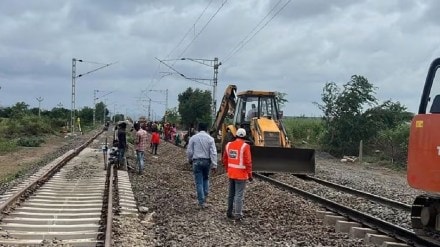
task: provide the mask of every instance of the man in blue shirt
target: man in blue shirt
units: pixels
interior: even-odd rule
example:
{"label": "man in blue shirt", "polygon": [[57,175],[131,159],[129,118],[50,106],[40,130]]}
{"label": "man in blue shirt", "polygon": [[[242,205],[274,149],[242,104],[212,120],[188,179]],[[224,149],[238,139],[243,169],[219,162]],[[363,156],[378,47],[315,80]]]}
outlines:
{"label": "man in blue shirt", "polygon": [[197,196],[199,205],[202,209],[206,207],[206,198],[209,193],[209,172],[211,168],[215,173],[217,166],[217,152],[215,144],[214,138],[210,136],[207,132],[207,123],[199,123],[199,132],[190,138],[189,141],[186,152],[189,163],[192,164],[196,187]]}

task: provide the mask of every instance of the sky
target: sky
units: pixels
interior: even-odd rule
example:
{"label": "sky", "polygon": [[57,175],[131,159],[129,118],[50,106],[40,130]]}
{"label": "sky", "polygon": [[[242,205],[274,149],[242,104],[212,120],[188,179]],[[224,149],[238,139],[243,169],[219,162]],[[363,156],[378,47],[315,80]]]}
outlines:
{"label": "sky", "polygon": [[[73,59],[84,61],[76,61],[75,94],[75,108],[93,107],[94,102],[104,102],[112,113],[121,113],[136,118],[141,115],[147,116],[149,104],[151,118],[157,120],[163,115],[167,104],[169,109],[178,106],[178,95],[189,87],[213,91],[213,61],[216,57],[220,63],[215,97],[218,107],[226,87],[231,84],[237,85],[238,91],[261,90],[283,92],[288,101],[282,109],[285,116],[322,116],[321,112],[314,102],[321,103],[322,90],[326,82],[334,82],[341,87],[354,75],[365,76],[376,88],[376,97],[380,103],[386,100],[398,101],[413,113],[417,110],[427,70],[433,59],[440,56],[440,1],[432,0],[256,0],[126,0],[67,0],[63,1],[45,0],[24,1],[2,0],[0,6],[0,107],[11,106],[21,102],[47,110],[57,107],[72,109],[73,77]],[[180,74],[188,78],[199,78],[197,82],[183,78]]]}

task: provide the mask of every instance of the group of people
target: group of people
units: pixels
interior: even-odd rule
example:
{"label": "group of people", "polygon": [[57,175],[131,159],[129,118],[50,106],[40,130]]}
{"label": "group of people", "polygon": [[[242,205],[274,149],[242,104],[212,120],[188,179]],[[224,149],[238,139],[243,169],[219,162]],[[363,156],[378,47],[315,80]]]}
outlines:
{"label": "group of people", "polygon": [[[226,144],[225,150],[222,155],[222,162],[229,179],[229,185],[227,209],[226,217],[237,221],[241,221],[243,217],[243,210],[244,193],[247,181],[252,181],[252,161],[250,147],[245,141],[246,133],[245,129],[239,128],[236,132],[236,139]],[[206,203],[209,193],[209,174],[210,170],[215,173],[217,169],[217,153],[214,138],[207,133],[207,124],[201,123],[199,126],[199,132],[191,137],[188,143],[186,152],[188,161],[192,166],[194,175],[198,203],[200,208],[205,208],[209,205]]]}
{"label": "group of people", "polygon": [[[236,139],[226,144],[225,149],[222,155],[222,163],[229,179],[229,187],[227,209],[226,217],[241,221],[243,216],[243,210],[244,193],[247,181],[252,181],[252,161],[250,147],[245,141],[246,133],[245,129],[239,128],[236,132]],[[215,142],[213,137],[207,133],[208,124],[203,123],[199,123],[199,132],[196,132],[194,128],[190,129],[187,135],[186,151],[188,162],[192,165],[196,188],[198,204],[201,209],[208,207],[207,200],[209,193],[209,174],[211,170],[214,174],[217,169],[217,152]],[[160,134],[157,126],[151,126],[152,133],[150,139],[146,128],[136,121],[133,126],[134,131],[133,135],[136,153],[137,173],[142,174],[145,164],[145,152],[149,141],[152,154],[157,155],[157,151],[160,140]],[[119,153],[119,165],[126,166],[125,157],[125,153],[127,149],[127,122],[122,122],[118,124],[114,139],[116,140]]]}
{"label": "group of people", "polygon": [[[142,126],[140,122],[135,122],[133,126],[134,134],[133,133],[136,155],[136,161],[138,174],[142,173],[144,169],[145,159],[145,152],[147,148],[147,144],[150,143],[151,153],[157,156],[157,151],[160,141],[160,136],[159,132],[157,128],[152,129],[151,137],[149,137],[147,132],[145,126]],[[127,122],[122,122],[117,125],[117,130],[115,130],[116,133],[114,137],[114,145],[116,145],[118,149],[118,162],[119,167],[126,168],[125,153],[127,149]]]}

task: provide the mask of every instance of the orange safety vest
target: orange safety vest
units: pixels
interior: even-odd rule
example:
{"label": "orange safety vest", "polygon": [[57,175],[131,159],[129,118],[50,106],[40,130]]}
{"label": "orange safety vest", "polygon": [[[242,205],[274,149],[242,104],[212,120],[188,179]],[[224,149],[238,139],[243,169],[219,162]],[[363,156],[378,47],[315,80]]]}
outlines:
{"label": "orange safety vest", "polygon": [[252,161],[251,157],[250,146],[241,139],[237,138],[236,140],[231,142],[227,143],[225,150],[223,154],[223,164],[225,168],[230,179],[247,180],[251,176],[252,170]]}

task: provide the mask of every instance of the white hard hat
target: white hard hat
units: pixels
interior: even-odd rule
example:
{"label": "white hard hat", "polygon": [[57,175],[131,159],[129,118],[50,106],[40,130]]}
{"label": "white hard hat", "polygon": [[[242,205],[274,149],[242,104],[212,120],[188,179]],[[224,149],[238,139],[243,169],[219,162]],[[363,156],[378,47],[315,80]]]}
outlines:
{"label": "white hard hat", "polygon": [[242,128],[239,128],[236,133],[236,136],[241,137],[245,137],[246,135],[246,130]]}

